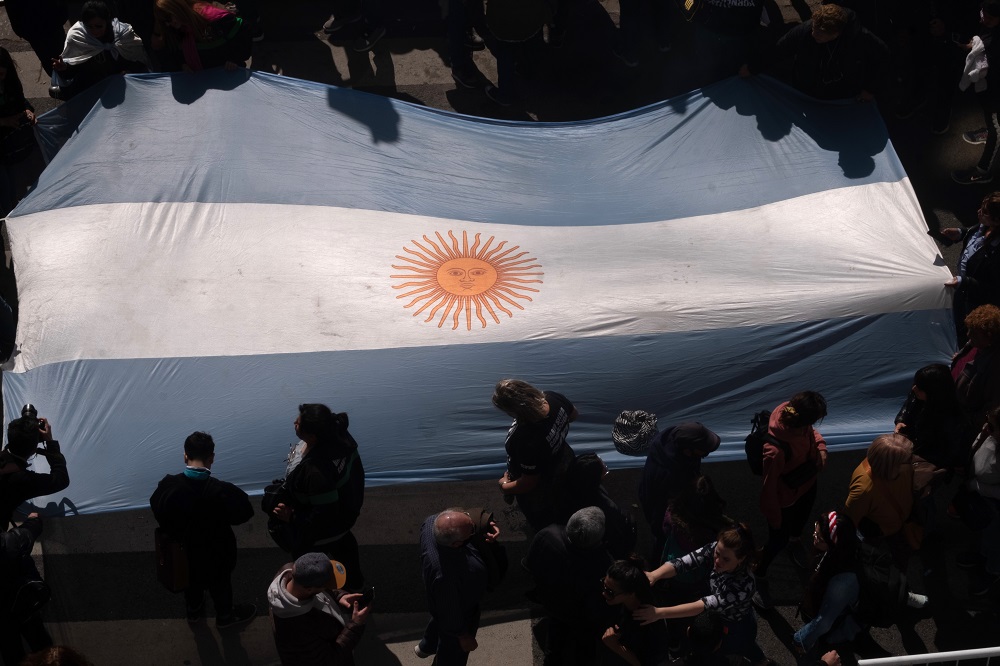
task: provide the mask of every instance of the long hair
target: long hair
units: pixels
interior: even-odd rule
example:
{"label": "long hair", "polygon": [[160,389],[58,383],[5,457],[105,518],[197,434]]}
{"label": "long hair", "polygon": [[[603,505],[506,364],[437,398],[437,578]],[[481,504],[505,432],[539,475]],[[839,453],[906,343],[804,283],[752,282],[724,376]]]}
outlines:
{"label": "long hair", "polygon": [[820,393],[813,391],[803,391],[794,395],[783,409],[780,419],[782,425],[788,428],[798,428],[812,426],[827,415],[827,405],[825,399]]}
{"label": "long hair", "polygon": [[337,452],[349,442],[348,430],[349,421],[347,413],[333,413],[327,405],[316,403],[299,404],[299,428],[301,433],[314,435],[316,439],[316,448],[333,453]]}
{"label": "long hair", "polygon": [[183,30],[197,39],[206,33],[209,23],[207,19],[195,9],[197,5],[207,3],[193,2],[189,0],[155,0],[154,9],[154,14],[157,20],[164,24],[168,24],[171,17],[175,18],[183,26]]}
{"label": "long hair", "polygon": [[545,400],[544,394],[539,390],[526,382],[515,379],[503,379],[497,383],[492,399],[493,405],[518,420],[536,421],[543,416],[543,404]]}
{"label": "long hair", "polygon": [[803,610],[812,617],[817,613],[828,584],[833,575],[854,569],[855,557],[858,546],[858,539],[856,529],[852,521],[844,512],[824,511],[817,516],[816,525],[820,539],[826,544],[826,550],[822,554],[808,583],[803,600]]}
{"label": "long hair", "polygon": [[924,406],[935,411],[953,411],[958,408],[957,394],[954,381],[949,367],[943,364],[930,364],[919,369],[914,376],[914,385],[928,396]]}

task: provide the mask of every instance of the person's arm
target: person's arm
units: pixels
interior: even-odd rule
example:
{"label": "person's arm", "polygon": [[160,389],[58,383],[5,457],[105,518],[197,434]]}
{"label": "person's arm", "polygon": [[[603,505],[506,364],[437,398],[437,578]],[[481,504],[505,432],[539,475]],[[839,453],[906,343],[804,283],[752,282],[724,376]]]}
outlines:
{"label": "person's arm", "polygon": [[363,595],[359,593],[349,593],[339,590],[333,593],[339,605],[344,608],[351,611],[351,619],[338,634],[336,638],[336,643],[339,649],[339,653],[348,654],[352,653],[360,641],[363,635],[371,607],[359,608],[358,602]]}
{"label": "person's arm", "polygon": [[639,621],[643,625],[647,625],[660,620],[672,619],[690,617],[696,616],[705,611],[706,607],[704,600],[698,600],[683,604],[667,607],[655,607],[651,605],[641,605],[633,614],[633,618]]}
{"label": "person's arm", "polygon": [[254,511],[248,495],[243,490],[231,483],[226,483],[222,495],[223,500],[226,511],[227,522],[231,525],[240,525],[250,520],[253,516]]}
{"label": "person's arm", "polygon": [[763,450],[763,474],[760,498],[760,510],[770,528],[777,529],[781,527],[781,509],[778,497],[778,485],[785,466],[785,459],[784,452],[770,443],[765,443]]}
{"label": "person's arm", "polygon": [[602,638],[604,645],[631,666],[642,666],[641,662],[638,657],[622,644],[619,639],[616,626],[612,626],[607,628]]}
{"label": "person's arm", "polygon": [[532,491],[537,488],[540,483],[542,478],[540,474],[522,474],[517,480],[510,480],[506,472],[500,480],[500,488],[503,493],[507,495],[514,495],[527,493]]}
{"label": "person's arm", "polygon": [[828,455],[826,441],[819,432],[814,428],[810,428],[810,436],[812,439],[818,453],[819,465],[819,469],[822,470],[826,465]]}
{"label": "person's arm", "polygon": [[65,457],[61,452],[60,443],[53,438],[51,426],[47,419],[39,419],[41,426],[41,434],[46,446],[37,450],[38,454],[44,456],[47,460],[50,470],[50,474],[31,474],[32,496],[49,495],[63,490],[69,486],[70,481]]}
{"label": "person's arm", "polygon": [[8,561],[18,561],[30,554],[35,541],[42,531],[42,523],[38,513],[31,513],[20,525],[5,532],[0,532],[0,545],[3,549],[2,558]]}

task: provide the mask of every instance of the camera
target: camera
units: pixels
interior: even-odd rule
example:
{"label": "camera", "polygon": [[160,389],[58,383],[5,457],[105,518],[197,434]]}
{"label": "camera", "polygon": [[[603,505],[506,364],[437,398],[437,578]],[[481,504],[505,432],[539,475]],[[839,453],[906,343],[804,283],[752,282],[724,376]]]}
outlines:
{"label": "camera", "polygon": [[31,430],[37,431],[37,442],[40,443],[44,441],[44,437],[43,430],[44,420],[38,418],[37,408],[30,403],[23,406],[21,412],[22,417],[30,427]]}

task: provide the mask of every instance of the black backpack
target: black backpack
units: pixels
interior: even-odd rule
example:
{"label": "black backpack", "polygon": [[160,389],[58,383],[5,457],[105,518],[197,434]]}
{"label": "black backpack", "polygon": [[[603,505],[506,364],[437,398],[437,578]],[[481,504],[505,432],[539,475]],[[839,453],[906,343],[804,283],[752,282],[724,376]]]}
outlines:
{"label": "black backpack", "polygon": [[790,455],[790,449],[786,443],[774,437],[768,433],[768,427],[771,411],[763,410],[754,415],[751,420],[752,428],[745,440],[745,452],[747,461],[753,474],[757,476],[763,476],[763,451],[765,443],[769,443],[781,449],[787,459]]}
{"label": "black backpack", "polygon": [[874,547],[866,543],[860,543],[856,555],[856,574],[858,578],[860,592],[856,615],[861,622],[869,626],[882,627],[889,627],[896,623],[907,608],[908,594],[907,580],[905,575],[895,564],[888,549]]}

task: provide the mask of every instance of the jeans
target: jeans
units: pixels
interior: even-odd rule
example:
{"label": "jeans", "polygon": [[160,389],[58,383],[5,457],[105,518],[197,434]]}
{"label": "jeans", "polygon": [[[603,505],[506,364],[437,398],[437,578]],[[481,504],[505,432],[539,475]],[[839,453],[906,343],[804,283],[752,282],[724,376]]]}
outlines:
{"label": "jeans", "polygon": [[765,656],[757,642],[758,626],[756,612],[752,610],[739,621],[725,621],[727,632],[718,653],[725,655],[734,654],[742,656],[748,659],[754,664],[764,660]]}
{"label": "jeans", "polygon": [[861,628],[850,613],[851,608],[858,603],[860,588],[856,574],[852,572],[843,572],[833,576],[828,583],[817,615],[794,634],[794,640],[807,651],[811,650],[819,639],[825,636],[828,645],[851,641]]}

